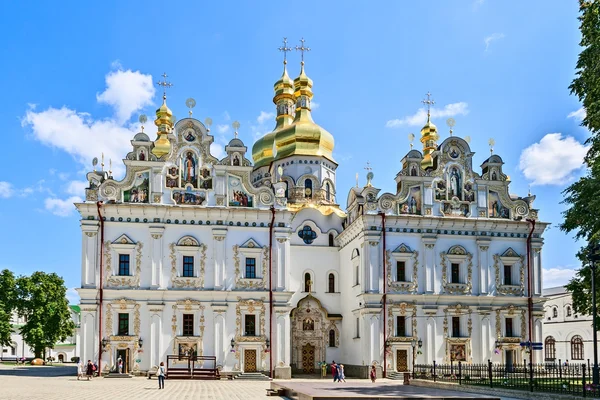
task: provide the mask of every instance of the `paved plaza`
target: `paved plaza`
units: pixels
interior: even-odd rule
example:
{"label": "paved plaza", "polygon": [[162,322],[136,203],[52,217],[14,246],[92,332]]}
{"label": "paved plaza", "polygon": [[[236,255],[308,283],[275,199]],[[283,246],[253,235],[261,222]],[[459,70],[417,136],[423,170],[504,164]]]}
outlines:
{"label": "paved plaza", "polygon": [[[22,367],[8,366],[0,364],[0,400],[21,400],[37,398],[48,400],[101,400],[116,398],[131,400],[139,399],[150,400],[156,399],[201,400],[208,399],[245,400],[267,399],[265,390],[271,386],[269,381],[206,381],[166,380],[164,390],[159,390],[157,380],[139,377],[128,379],[118,379],[96,378],[90,381],[76,379],[75,367],[52,366],[44,367]],[[379,389],[383,390],[399,383],[383,379],[370,386],[368,380],[348,379],[347,384],[335,384],[339,389],[344,385],[365,388],[369,386],[369,394],[377,393]],[[303,383],[304,385],[326,387],[328,380],[300,379],[293,381]],[[423,392],[429,394],[441,393],[461,396],[460,392],[441,391],[412,387],[410,392]],[[334,387],[333,381],[329,386]],[[503,400],[516,400],[504,398]]]}

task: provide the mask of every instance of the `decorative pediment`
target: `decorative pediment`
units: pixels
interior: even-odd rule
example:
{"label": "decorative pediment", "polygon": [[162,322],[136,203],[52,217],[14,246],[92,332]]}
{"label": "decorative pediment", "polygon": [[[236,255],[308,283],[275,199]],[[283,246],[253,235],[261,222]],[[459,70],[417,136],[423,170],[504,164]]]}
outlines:
{"label": "decorative pediment", "polygon": [[260,248],[262,247],[257,241],[252,238],[249,239],[241,245],[238,247],[243,248]]}
{"label": "decorative pediment", "polygon": [[413,250],[407,245],[403,243],[401,243],[395,250],[394,249],[392,253],[413,253]]}
{"label": "decorative pediment", "polygon": [[200,243],[193,237],[188,235],[183,237],[177,242],[177,246],[200,246]]}
{"label": "decorative pediment", "polygon": [[466,250],[462,246],[458,245],[454,245],[456,246],[452,246],[448,251],[447,254],[452,255],[466,255],[468,254]]}
{"label": "decorative pediment", "polygon": [[129,237],[125,234],[122,234],[122,235],[112,242],[112,244],[126,244],[133,245],[137,242],[134,241]]}
{"label": "decorative pediment", "polygon": [[503,253],[502,253],[501,257],[519,257],[521,256],[512,249],[513,248],[509,248]]}

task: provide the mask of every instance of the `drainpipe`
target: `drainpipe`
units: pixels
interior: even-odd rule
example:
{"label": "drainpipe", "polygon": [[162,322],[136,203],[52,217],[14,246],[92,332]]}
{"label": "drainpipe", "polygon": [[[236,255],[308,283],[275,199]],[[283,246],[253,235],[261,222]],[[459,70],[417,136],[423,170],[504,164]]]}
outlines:
{"label": "drainpipe", "polygon": [[383,361],[384,364],[383,369],[383,378],[387,378],[387,360],[386,337],[387,339],[386,330],[387,321],[386,318],[386,288],[387,276],[386,253],[386,241],[385,218],[385,213],[381,212],[380,214],[382,221],[382,246],[383,283],[383,294],[382,298],[383,304],[383,319],[382,317],[383,327],[384,350]]}
{"label": "drainpipe", "polygon": [[533,302],[532,298],[533,284],[532,280],[533,276],[532,266],[531,251],[531,241],[536,222],[534,219],[526,219],[527,222],[531,224],[531,229],[528,236],[527,241],[527,257],[528,279],[528,305],[529,327],[529,339],[530,349],[529,356],[530,366],[530,370],[532,370],[533,364],[533,351],[532,347],[533,339],[532,335],[533,313]]}
{"label": "drainpipe", "polygon": [[269,364],[270,368],[269,375],[273,379],[273,360],[272,351],[274,344],[272,333],[273,333],[273,298],[272,279],[272,275],[273,235],[274,226],[275,218],[275,209],[273,205],[270,209],[271,211],[271,222],[269,232],[269,310],[270,314],[269,321],[269,334],[270,342],[271,349],[269,349]]}
{"label": "drainpipe", "polygon": [[98,363],[98,376],[101,376],[101,359],[103,350],[102,347],[102,322],[103,300],[103,256],[104,234],[104,220],[101,213],[102,201],[97,201],[97,211],[100,223],[100,253],[99,276],[99,339],[98,348],[99,352]]}

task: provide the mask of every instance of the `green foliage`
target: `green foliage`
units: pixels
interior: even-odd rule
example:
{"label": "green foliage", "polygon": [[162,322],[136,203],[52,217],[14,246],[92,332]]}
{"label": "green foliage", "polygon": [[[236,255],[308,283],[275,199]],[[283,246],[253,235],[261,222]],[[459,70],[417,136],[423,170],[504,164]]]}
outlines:
{"label": "green foliage", "polygon": [[11,337],[12,328],[10,323],[12,312],[15,306],[16,301],[15,278],[13,273],[6,269],[0,272],[0,346],[7,346],[11,345]]}
{"label": "green foliage", "polygon": [[[585,159],[588,169],[587,174],[571,185],[563,192],[565,197],[563,203],[568,205],[568,209],[563,213],[564,220],[560,227],[563,231],[575,233],[575,237],[590,242],[600,242],[600,197],[596,194],[600,193],[600,10],[600,0],[579,0],[580,10],[579,20],[582,37],[580,44],[582,49],[577,62],[575,78],[569,88],[572,94],[577,95],[586,111],[586,115],[581,124],[588,129],[591,135],[586,142],[590,147]],[[583,313],[591,314],[592,305],[591,288],[591,269],[588,263],[587,251],[584,247],[578,254],[578,258],[582,261],[582,267],[566,287],[572,295],[574,312]]]}
{"label": "green foliage", "polygon": [[54,273],[35,272],[30,277],[22,276],[17,279],[17,307],[19,314],[26,317],[27,321],[21,329],[21,333],[25,341],[34,351],[36,357],[40,359],[46,347],[53,347],[57,342],[65,340],[74,333],[75,326],[72,320],[66,297],[66,288],[63,279]]}

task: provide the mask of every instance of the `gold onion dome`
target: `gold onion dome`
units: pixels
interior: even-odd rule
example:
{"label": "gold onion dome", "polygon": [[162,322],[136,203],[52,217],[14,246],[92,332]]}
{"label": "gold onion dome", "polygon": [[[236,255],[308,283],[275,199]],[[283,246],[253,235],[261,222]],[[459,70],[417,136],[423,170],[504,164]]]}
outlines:
{"label": "gold onion dome", "polygon": [[313,82],[305,73],[304,66],[302,62],[300,75],[294,81],[294,98],[296,102],[296,108],[295,117],[291,124],[275,131],[275,141],[276,153],[273,158],[276,160],[295,155],[322,156],[334,162],[332,153],[334,146],[334,139],[332,135],[313,121],[311,113],[311,102],[313,95],[312,88]]}
{"label": "gold onion dome", "polygon": [[291,124],[292,120],[292,113],[294,101],[294,89],[293,82],[287,72],[286,63],[284,60],[284,68],[282,76],[274,85],[274,90],[275,94],[273,101],[276,106],[277,111],[276,126],[274,130],[256,141],[252,149],[252,155],[256,167],[260,167],[268,164],[273,161],[274,157],[273,151],[274,147],[275,132]]}
{"label": "gold onion dome", "polygon": [[433,160],[430,154],[437,149],[437,141],[439,138],[436,125],[430,121],[430,115],[428,111],[427,121],[421,130],[421,141],[423,145],[423,158],[421,162],[422,169],[425,169],[429,167],[433,167]]}
{"label": "gold onion dome", "polygon": [[171,144],[167,136],[173,130],[173,116],[172,112],[168,107],[166,103],[166,94],[163,94],[163,103],[157,110],[155,124],[158,128],[158,138],[154,143],[154,147],[151,152],[159,158],[169,153],[171,148]]}

